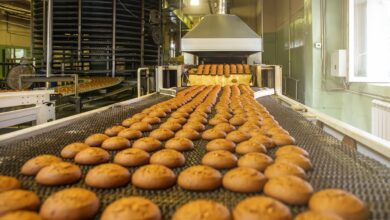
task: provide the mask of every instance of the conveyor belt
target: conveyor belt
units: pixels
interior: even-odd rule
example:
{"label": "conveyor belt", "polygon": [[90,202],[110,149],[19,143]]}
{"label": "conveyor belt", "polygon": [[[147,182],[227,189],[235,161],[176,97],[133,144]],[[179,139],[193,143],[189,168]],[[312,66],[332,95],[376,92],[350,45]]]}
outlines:
{"label": "conveyor belt", "polygon": [[[355,194],[368,204],[372,213],[372,219],[379,220],[390,220],[390,170],[381,164],[358,153],[354,150],[342,145],[339,141],[328,135],[294,111],[279,104],[270,97],[259,98],[259,100],[291,135],[294,136],[300,146],[307,150],[314,165],[314,170],[308,173],[308,179],[316,190],[327,188],[342,188]],[[81,118],[71,125],[54,130],[23,141],[17,141],[6,146],[0,146],[0,174],[15,176],[22,181],[23,187],[35,191],[43,200],[56,191],[71,186],[53,187],[46,187],[38,185],[33,178],[19,175],[19,170],[24,162],[34,156],[42,154],[52,154],[59,155],[60,149],[64,146],[75,141],[80,141],[92,133],[103,132],[106,127],[119,123],[124,119],[148,106],[169,99],[165,96],[155,95],[142,102],[123,107],[120,107],[94,115]],[[92,188],[85,185],[83,179],[76,184],[71,185],[92,190],[96,192],[102,203],[99,214],[110,203],[119,198],[132,195],[140,195],[149,198],[159,206],[165,218],[169,219],[176,208],[191,200],[199,198],[208,198],[222,203],[232,209],[241,199],[257,194],[253,193],[246,194],[230,192],[222,188],[209,192],[191,192],[180,189],[177,185],[167,190],[144,190],[138,189],[130,184],[125,187],[105,190]],[[200,140],[195,142],[195,151],[185,153],[187,161],[185,168],[199,163],[205,151],[204,147],[207,142]],[[306,206],[289,206],[294,214],[306,209]],[[84,177],[91,166],[81,166]],[[174,169],[177,175],[183,168]],[[273,156],[274,150],[269,154]]]}

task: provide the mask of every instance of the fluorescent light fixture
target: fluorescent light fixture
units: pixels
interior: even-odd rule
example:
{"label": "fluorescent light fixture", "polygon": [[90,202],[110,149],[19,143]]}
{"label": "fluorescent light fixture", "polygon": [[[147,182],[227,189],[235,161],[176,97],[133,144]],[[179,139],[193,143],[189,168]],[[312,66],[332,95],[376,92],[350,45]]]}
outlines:
{"label": "fluorescent light fixture", "polygon": [[200,0],[190,0],[190,5],[193,6],[199,6],[200,2]]}

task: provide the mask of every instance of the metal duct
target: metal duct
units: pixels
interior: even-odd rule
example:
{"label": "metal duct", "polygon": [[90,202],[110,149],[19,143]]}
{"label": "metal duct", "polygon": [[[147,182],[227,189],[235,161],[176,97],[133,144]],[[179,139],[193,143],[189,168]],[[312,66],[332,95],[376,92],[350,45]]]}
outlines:
{"label": "metal duct", "polygon": [[218,5],[218,14],[227,14],[227,1],[225,0],[219,0]]}

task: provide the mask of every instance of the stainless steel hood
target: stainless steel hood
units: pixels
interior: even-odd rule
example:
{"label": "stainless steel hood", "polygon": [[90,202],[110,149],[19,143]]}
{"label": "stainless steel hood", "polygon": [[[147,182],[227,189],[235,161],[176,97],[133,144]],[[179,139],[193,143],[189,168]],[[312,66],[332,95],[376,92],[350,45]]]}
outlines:
{"label": "stainless steel hood", "polygon": [[199,56],[245,56],[263,51],[262,43],[262,38],[237,16],[229,14],[214,14],[205,16],[193,29],[182,38],[182,51]]}

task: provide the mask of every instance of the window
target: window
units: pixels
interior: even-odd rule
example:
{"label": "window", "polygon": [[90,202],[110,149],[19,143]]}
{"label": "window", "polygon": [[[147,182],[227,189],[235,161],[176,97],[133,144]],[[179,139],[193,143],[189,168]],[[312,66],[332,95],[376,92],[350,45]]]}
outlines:
{"label": "window", "polygon": [[349,5],[349,82],[390,82],[390,0],[350,0]]}

